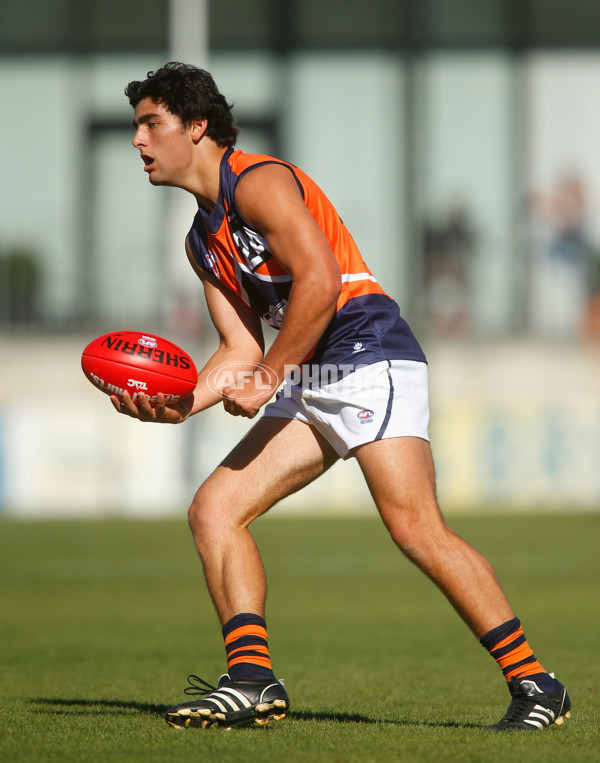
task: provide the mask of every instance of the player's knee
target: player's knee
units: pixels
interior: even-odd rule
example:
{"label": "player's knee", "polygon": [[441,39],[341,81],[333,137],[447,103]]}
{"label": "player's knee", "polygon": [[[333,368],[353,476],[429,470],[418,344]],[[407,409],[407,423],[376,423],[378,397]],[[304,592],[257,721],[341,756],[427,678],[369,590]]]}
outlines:
{"label": "player's knee", "polygon": [[392,531],[391,534],[394,541],[403,554],[409,558],[414,560],[424,554],[428,545],[427,540],[423,535],[417,532],[412,532],[405,527],[400,530]]}
{"label": "player's knee", "polygon": [[188,522],[194,537],[207,537],[218,530],[219,526],[221,526],[226,515],[220,501],[217,497],[212,495],[210,491],[200,488],[196,494],[188,510]]}
{"label": "player's knee", "polygon": [[451,531],[442,519],[436,517],[435,521],[427,521],[417,513],[410,516],[400,516],[386,523],[392,538],[398,547],[406,556],[414,561],[435,554],[437,549],[445,544],[447,536]]}

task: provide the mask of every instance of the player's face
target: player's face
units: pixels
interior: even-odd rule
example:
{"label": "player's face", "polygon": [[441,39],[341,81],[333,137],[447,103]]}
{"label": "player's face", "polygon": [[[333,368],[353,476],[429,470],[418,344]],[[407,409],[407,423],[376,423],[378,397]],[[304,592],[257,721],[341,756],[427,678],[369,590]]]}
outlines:
{"label": "player's face", "polygon": [[164,105],[155,103],[149,97],[139,102],[135,109],[134,120],[135,134],[132,145],[139,150],[144,164],[144,169],[153,185],[181,185],[191,164],[193,143],[190,136],[190,131],[183,126],[179,118],[171,113]]}

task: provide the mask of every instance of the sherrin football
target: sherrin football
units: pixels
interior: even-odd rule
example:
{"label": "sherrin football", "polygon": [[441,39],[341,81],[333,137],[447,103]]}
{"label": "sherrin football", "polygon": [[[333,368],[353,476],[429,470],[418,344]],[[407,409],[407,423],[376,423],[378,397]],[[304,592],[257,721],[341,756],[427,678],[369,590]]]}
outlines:
{"label": "sherrin football", "polygon": [[93,385],[106,394],[120,396],[126,390],[135,402],[137,395],[142,392],[153,406],[158,393],[164,394],[166,404],[175,403],[189,395],[195,388],[198,376],[195,365],[189,354],[172,342],[159,336],[135,331],[118,331],[99,336],[87,345],[82,353],[81,364],[85,375]]}

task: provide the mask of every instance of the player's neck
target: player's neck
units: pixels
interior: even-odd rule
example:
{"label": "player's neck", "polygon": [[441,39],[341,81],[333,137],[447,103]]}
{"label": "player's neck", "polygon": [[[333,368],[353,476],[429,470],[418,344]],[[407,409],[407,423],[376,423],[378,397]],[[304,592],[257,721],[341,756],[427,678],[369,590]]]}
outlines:
{"label": "player's neck", "polygon": [[192,174],[188,183],[183,188],[193,194],[199,204],[210,212],[215,205],[219,196],[220,174],[220,166],[223,155],[227,149],[219,146],[211,140],[203,140],[197,148],[197,152]]}

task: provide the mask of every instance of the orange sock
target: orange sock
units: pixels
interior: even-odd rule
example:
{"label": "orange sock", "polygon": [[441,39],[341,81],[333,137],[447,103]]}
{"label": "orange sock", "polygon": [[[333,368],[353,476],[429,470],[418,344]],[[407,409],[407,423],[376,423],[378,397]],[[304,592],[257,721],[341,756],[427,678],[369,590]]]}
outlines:
{"label": "orange sock", "polygon": [[507,681],[510,682],[513,677],[518,678],[546,673],[542,665],[538,662],[525,637],[519,619],[515,618],[491,630],[480,638],[480,642],[494,658],[501,669]]}
{"label": "orange sock", "polygon": [[260,616],[250,613],[243,613],[233,617],[223,627],[223,633],[227,655],[228,671],[231,678],[267,679],[274,678],[268,646],[266,626],[265,620]]}

